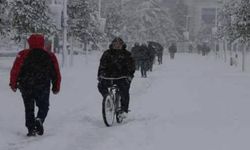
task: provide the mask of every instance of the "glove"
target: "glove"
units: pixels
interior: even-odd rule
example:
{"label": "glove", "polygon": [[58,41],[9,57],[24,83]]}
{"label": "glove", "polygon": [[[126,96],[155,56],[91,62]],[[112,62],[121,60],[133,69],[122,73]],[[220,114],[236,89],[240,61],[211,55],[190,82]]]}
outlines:
{"label": "glove", "polygon": [[53,94],[57,95],[59,92],[60,91],[53,91]]}
{"label": "glove", "polygon": [[132,80],[132,77],[128,77],[127,80],[128,83],[130,84]]}
{"label": "glove", "polygon": [[129,77],[127,78],[130,83],[132,81],[132,77]]}
{"label": "glove", "polygon": [[97,79],[100,83],[101,81],[102,80],[100,76],[98,76]]}
{"label": "glove", "polygon": [[9,84],[10,87],[13,92],[16,92],[17,91],[17,87],[15,85]]}
{"label": "glove", "polygon": [[55,95],[59,93],[59,90],[55,87],[57,86],[53,86],[52,89],[53,94],[55,94]]}
{"label": "glove", "polygon": [[17,88],[11,87],[12,91],[15,92],[17,91]]}

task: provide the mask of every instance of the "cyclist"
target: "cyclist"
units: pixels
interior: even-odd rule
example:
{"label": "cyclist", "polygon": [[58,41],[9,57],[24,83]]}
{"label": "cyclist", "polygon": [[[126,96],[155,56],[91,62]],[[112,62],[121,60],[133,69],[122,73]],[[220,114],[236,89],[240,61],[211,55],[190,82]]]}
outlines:
{"label": "cyclist", "polygon": [[126,45],[122,39],[118,37],[112,41],[112,42],[109,47],[109,49],[104,52],[100,60],[100,63],[98,71],[98,82],[99,80],[98,87],[99,91],[102,95],[104,99],[108,93],[108,89],[111,85],[111,81],[109,80],[102,79],[101,77],[115,78],[126,76],[128,78],[116,80],[113,83],[117,85],[120,91],[121,97],[121,106],[122,112],[121,117],[126,118],[128,112],[130,96],[129,94],[129,90],[131,82],[134,76],[135,68],[135,63],[130,52],[126,50]]}

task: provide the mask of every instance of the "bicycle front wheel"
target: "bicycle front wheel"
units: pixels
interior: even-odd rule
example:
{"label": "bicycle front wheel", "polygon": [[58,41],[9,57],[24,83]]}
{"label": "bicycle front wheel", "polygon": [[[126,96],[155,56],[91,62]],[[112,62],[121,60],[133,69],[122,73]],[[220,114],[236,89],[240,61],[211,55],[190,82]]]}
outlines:
{"label": "bicycle front wheel", "polygon": [[102,105],[102,112],[103,118],[105,125],[109,127],[113,125],[114,121],[115,113],[115,106],[114,101],[110,95],[106,96],[103,100]]}
{"label": "bicycle front wheel", "polygon": [[116,101],[116,119],[117,123],[122,123],[124,118],[121,117],[122,112],[121,107],[121,97],[118,93],[116,97],[117,98]]}

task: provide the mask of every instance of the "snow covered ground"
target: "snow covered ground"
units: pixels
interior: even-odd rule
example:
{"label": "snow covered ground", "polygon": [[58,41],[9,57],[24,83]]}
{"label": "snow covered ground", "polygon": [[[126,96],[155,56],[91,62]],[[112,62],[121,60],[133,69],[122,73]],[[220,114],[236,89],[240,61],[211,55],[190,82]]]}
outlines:
{"label": "snow covered ground", "polygon": [[84,58],[80,57],[76,59],[74,68],[62,68],[62,89],[60,94],[55,96],[51,95],[51,103],[50,110],[45,125],[45,135],[28,138],[25,135],[27,131],[24,126],[24,109],[21,97],[19,92],[14,93],[8,88],[9,70],[14,58],[1,58],[0,69],[0,150],[52,150],[56,149],[61,150],[245,150],[250,149],[249,139],[250,135],[250,73],[240,73],[240,68],[231,67],[223,62],[223,60],[217,60],[213,57],[204,57],[193,54],[178,54],[175,60],[170,60],[165,57],[164,64],[160,66],[156,65],[153,72],[149,74],[149,78],[140,78],[138,71],[132,83],[130,109],[132,110],[127,119],[124,123],[109,128],[104,125],[101,113],[101,96],[98,92],[96,86],[97,85],[96,76],[100,54],[93,54],[88,57],[88,64]]}

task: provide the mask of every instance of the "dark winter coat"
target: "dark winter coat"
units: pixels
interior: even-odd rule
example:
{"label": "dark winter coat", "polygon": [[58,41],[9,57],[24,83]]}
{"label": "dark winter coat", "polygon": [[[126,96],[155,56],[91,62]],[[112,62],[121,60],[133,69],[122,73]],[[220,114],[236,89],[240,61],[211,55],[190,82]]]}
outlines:
{"label": "dark winter coat", "polygon": [[10,85],[12,89],[16,89],[18,87],[21,91],[24,90],[49,88],[51,83],[52,83],[53,89],[52,87],[53,92],[59,92],[60,88],[61,77],[58,63],[56,57],[53,53],[44,50],[44,42],[43,38],[39,35],[35,35],[30,37],[29,41],[30,49],[26,49],[19,52],[11,70],[10,81]]}
{"label": "dark winter coat", "polygon": [[131,52],[133,58],[137,60],[138,60],[138,59],[140,56],[140,46],[138,45],[134,45],[136,46],[132,47]]}
{"label": "dark winter coat", "polygon": [[139,55],[138,59],[139,57],[139,60],[144,61],[149,61],[150,59],[151,54],[149,48],[145,45],[141,45],[140,47],[138,57]]}
{"label": "dark winter coat", "polygon": [[151,41],[148,41],[148,47],[152,49],[154,49],[156,55],[162,55],[163,53],[163,49],[164,49],[162,45],[160,43]]}
{"label": "dark winter coat", "polygon": [[163,50],[164,50],[163,46],[159,44],[157,51],[157,55],[160,56],[158,55],[163,55]]}
{"label": "dark winter coat", "polygon": [[112,49],[112,47],[109,48],[111,49],[106,50],[103,54],[101,58],[99,67],[98,72],[98,77],[102,76],[107,77],[111,77],[115,78],[125,76],[132,77],[134,76],[135,68],[135,63],[130,52],[125,49],[125,46],[123,49],[119,50]]}
{"label": "dark winter coat", "polygon": [[150,46],[148,46],[149,53],[150,61],[153,61],[156,55],[156,49],[154,47]]}

